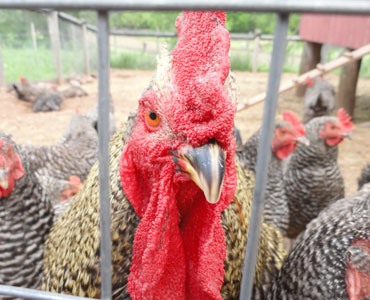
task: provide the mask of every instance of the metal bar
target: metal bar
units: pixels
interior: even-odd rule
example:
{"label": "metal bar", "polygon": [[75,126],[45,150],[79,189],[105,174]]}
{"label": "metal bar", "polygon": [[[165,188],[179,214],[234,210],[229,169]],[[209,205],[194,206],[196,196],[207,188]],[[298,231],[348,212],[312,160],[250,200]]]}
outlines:
{"label": "metal bar", "polygon": [[110,109],[109,76],[109,24],[108,11],[98,11],[98,33],[97,37],[98,49],[98,75],[99,81],[98,85],[99,89],[98,117],[99,135],[99,187],[100,209],[100,219],[101,241],[100,253],[101,257],[101,299],[111,299],[112,291],[111,256],[112,258],[111,231],[110,200],[109,165],[109,142],[110,138],[109,129],[109,113]]}
{"label": "metal bar", "polygon": [[269,74],[267,96],[264,108],[264,115],[260,141],[258,149],[255,186],[249,227],[246,253],[244,262],[243,275],[241,286],[240,300],[250,300],[251,296],[254,279],[255,267],[260,234],[260,228],[264,204],[265,189],[269,162],[271,155],[271,145],[273,134],[274,122],[277,106],[279,84],[285,56],[286,38],[288,27],[289,14],[278,14],[277,19],[270,71]]}
{"label": "metal bar", "polygon": [[[112,30],[114,31],[110,31],[110,35],[117,36],[127,36],[148,37],[177,37],[177,33],[175,32],[160,32],[148,31],[126,30]],[[255,34],[235,33],[230,33],[230,38],[233,40],[253,40],[257,37],[256,36]],[[260,39],[263,40],[273,40],[275,36],[271,35],[259,35]],[[289,41],[302,41],[299,36],[288,36],[287,39]]]}
{"label": "metal bar", "polygon": [[216,10],[239,11],[269,12],[284,13],[329,13],[352,14],[360,14],[362,15],[370,13],[370,1],[354,0],[349,1],[337,0],[283,0],[258,0],[253,1],[237,0],[190,0],[186,1],[170,0],[159,0],[157,1],[149,0],[51,0],[0,0],[0,8],[25,9],[50,8],[61,9],[120,10]]}
{"label": "metal bar", "polygon": [[11,296],[37,300],[87,300],[92,298],[79,297],[62,294],[58,294],[49,292],[41,291],[33,289],[17,287],[2,285],[0,285],[0,294],[3,295],[7,295]]}

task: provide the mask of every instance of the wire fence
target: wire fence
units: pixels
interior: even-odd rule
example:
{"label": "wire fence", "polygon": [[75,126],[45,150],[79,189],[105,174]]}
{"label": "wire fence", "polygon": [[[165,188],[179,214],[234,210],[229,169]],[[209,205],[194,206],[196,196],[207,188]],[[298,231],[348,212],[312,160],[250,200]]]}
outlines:
{"label": "wire fence", "polygon": [[[109,200],[109,188],[108,146],[105,139],[109,134],[109,42],[108,9],[152,9],[156,10],[165,9],[206,9],[229,10],[272,11],[277,13],[277,19],[273,49],[273,58],[271,62],[266,100],[264,110],[261,139],[257,158],[256,179],[248,238],[247,249],[241,295],[241,299],[250,299],[259,237],[259,231],[264,199],[264,191],[267,175],[267,162],[270,154],[269,150],[271,143],[278,95],[278,91],[285,53],[286,37],[289,13],[305,11],[327,13],[332,13],[336,12],[370,14],[370,3],[366,1],[338,1],[332,0],[328,1],[306,0],[292,2],[288,0],[283,2],[277,0],[255,1],[231,1],[203,0],[189,1],[185,3],[180,3],[176,0],[169,0],[160,2],[144,0],[130,1],[84,1],[80,0],[70,1],[30,1],[7,1],[1,0],[0,7],[13,8],[25,7],[30,8],[46,7],[53,8],[65,8],[72,7],[76,9],[81,8],[97,9],[99,18],[98,26],[99,74],[99,173],[102,238],[101,243],[102,265],[102,269],[107,271],[102,282],[102,299],[111,299],[111,268],[110,255],[111,248],[109,236],[110,229]],[[25,297],[32,299],[47,299],[44,293],[36,291],[13,289],[5,286],[0,286],[0,293],[10,295]],[[55,295],[54,299],[72,299],[72,297],[61,295]]]}
{"label": "wire fence", "polygon": [[[16,10],[12,11],[6,10],[0,10],[0,18],[4,21],[0,23],[0,36],[1,54],[4,77],[3,81],[8,82],[16,81],[21,76],[25,77],[32,80],[41,80],[54,79],[58,77],[58,64],[56,60],[55,46],[59,48],[61,71],[63,77],[68,77],[77,74],[83,74],[89,72],[95,72],[97,69],[97,53],[96,30],[87,29],[85,38],[82,23],[84,22],[78,21],[82,24],[76,24],[59,16],[57,20],[57,28],[59,32],[55,38],[58,39],[59,45],[53,45],[53,40],[55,33],[51,27],[50,12],[41,12]],[[85,40],[87,44],[88,54],[84,47]],[[85,62],[85,54],[89,61]]]}

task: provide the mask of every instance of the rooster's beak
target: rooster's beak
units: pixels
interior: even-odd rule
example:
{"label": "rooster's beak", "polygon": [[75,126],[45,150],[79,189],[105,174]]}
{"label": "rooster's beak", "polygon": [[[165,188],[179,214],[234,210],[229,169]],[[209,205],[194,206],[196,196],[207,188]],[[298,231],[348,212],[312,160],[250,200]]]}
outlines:
{"label": "rooster's beak", "polygon": [[170,151],[174,155],[173,158],[174,162],[180,167],[182,171],[186,172],[204,193],[206,199],[209,203],[216,204],[219,200],[223,185],[225,170],[225,154],[221,148],[217,143],[208,143],[198,148],[193,148],[190,146],[186,147],[182,150],[178,151]]}

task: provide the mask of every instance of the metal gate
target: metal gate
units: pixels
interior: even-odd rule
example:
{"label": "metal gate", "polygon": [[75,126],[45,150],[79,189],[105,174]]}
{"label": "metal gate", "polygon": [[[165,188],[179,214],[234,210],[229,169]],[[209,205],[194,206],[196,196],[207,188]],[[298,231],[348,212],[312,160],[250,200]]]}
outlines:
{"label": "metal gate", "polygon": [[[216,10],[276,13],[276,23],[271,65],[269,73],[266,102],[265,100],[261,139],[258,150],[256,177],[246,253],[243,274],[248,274],[242,278],[240,299],[250,299],[253,282],[260,228],[264,202],[264,190],[266,183],[268,164],[273,133],[275,115],[277,106],[278,92],[285,53],[286,38],[290,13],[330,13],[370,15],[370,1],[364,0],[230,0],[188,0],[182,4],[177,0],[0,0],[0,9],[65,9],[96,10],[98,15],[98,38],[99,118],[99,165],[101,244],[101,272],[102,276],[101,299],[111,299],[111,250],[109,190],[109,68],[109,11],[118,10],[150,10],[154,11],[167,10]],[[30,299],[60,300],[69,299],[89,299],[10,286],[0,285],[0,295],[8,295]]]}

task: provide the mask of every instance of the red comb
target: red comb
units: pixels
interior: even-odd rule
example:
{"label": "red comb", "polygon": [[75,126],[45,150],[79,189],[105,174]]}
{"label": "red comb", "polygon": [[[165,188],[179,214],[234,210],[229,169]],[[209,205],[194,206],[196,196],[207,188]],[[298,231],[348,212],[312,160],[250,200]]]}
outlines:
{"label": "red comb", "polygon": [[351,121],[351,116],[343,109],[345,108],[340,108],[337,113],[337,116],[339,120],[342,125],[347,131],[351,132],[353,128],[353,124]]}
{"label": "red comb", "polygon": [[305,130],[304,126],[300,121],[296,114],[291,111],[288,111],[283,113],[283,119],[287,122],[289,122],[292,126],[298,133],[299,135],[304,136],[305,134]]}
{"label": "red comb", "polygon": [[25,78],[21,76],[19,79],[22,84],[23,84],[27,81],[26,80]]}
{"label": "red comb", "polygon": [[79,111],[79,109],[80,108],[76,107],[75,112],[77,114],[81,113]]}
{"label": "red comb", "polygon": [[311,87],[313,86],[315,82],[311,77],[307,76],[305,80],[305,83],[307,87]]}

